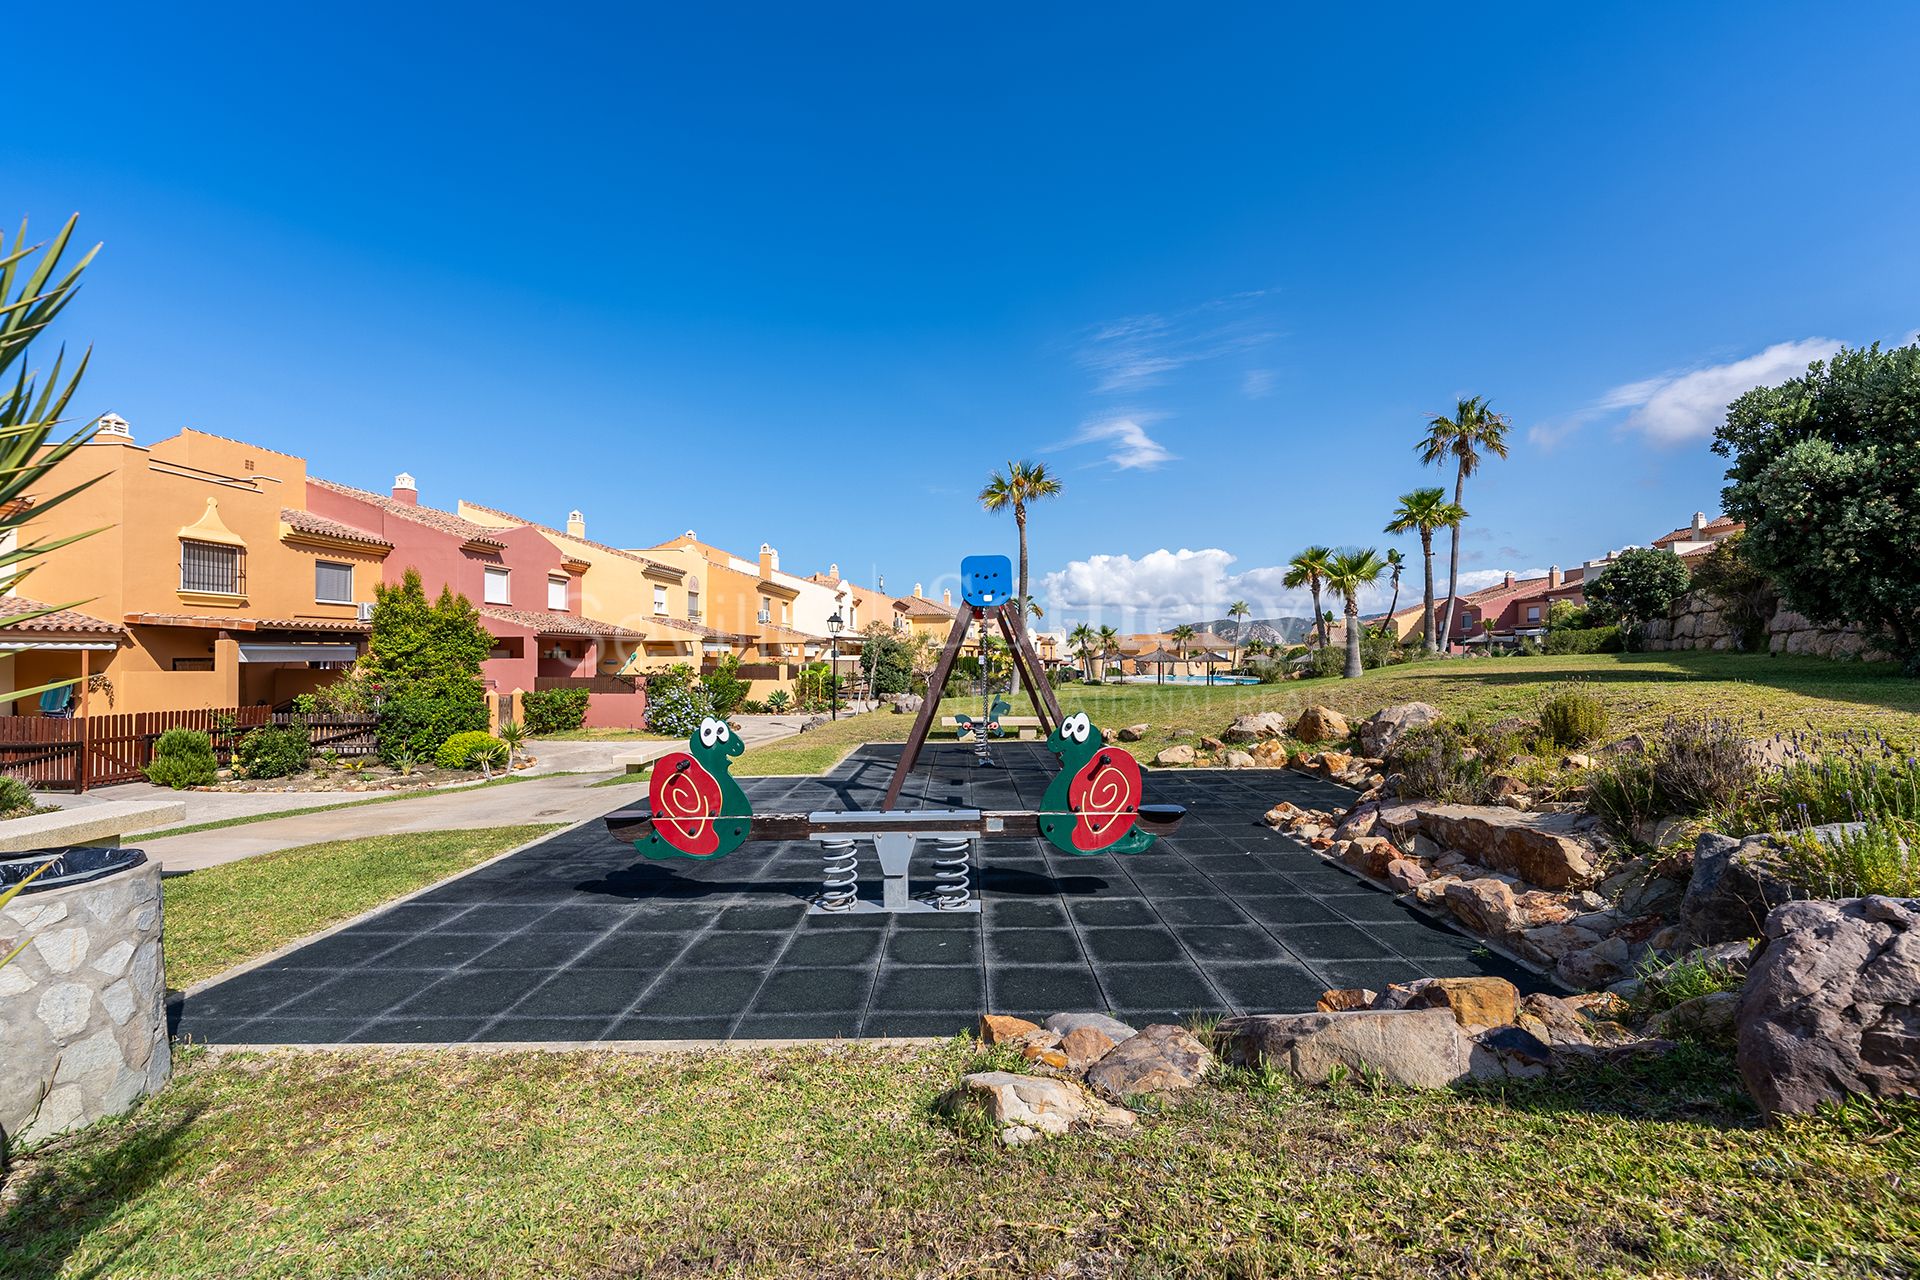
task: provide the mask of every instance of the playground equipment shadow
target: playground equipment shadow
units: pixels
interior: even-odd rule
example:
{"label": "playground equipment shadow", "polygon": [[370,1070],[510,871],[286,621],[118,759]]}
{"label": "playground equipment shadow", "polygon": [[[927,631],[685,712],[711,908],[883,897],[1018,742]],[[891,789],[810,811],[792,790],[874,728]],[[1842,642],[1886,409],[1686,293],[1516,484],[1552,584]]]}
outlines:
{"label": "playground equipment shadow", "polygon": [[[1034,1017],[1062,1010],[1106,1010],[1137,1024],[1216,1014],[1308,1010],[1327,987],[1380,986],[1421,976],[1496,974],[1537,990],[1541,980],[1331,866],[1258,818],[1279,800],[1323,807],[1343,799],[1342,788],[1287,771],[1151,771],[1147,799],[1189,806],[1179,831],[1140,855],[1068,856],[1035,839],[998,839],[975,846],[979,914],[809,916],[805,900],[820,887],[820,853],[811,843],[751,844],[719,862],[647,861],[591,822],[419,894],[268,963],[196,992],[174,1007],[176,1032],[200,1042],[317,1044],[762,1039],[948,1035],[970,1027],[983,1011]],[[930,746],[902,801],[905,808],[1034,808],[1058,764],[1040,743],[996,746],[997,768],[977,769],[969,746]],[[826,777],[742,779],[757,812],[877,808],[900,746],[863,747]],[[861,849],[861,895],[878,899],[880,877],[870,849]]]}

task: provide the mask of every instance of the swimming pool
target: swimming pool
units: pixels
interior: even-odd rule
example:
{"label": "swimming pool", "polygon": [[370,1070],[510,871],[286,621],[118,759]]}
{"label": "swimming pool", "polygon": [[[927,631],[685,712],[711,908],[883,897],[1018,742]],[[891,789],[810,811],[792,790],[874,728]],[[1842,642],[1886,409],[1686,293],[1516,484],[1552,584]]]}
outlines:
{"label": "swimming pool", "polygon": [[[1150,675],[1138,675],[1119,677],[1117,682],[1131,684],[1197,685],[1251,685],[1260,683],[1256,677],[1220,674],[1213,676],[1211,682],[1205,675],[1168,675],[1161,677]],[[1116,682],[1110,677],[1109,683]]]}

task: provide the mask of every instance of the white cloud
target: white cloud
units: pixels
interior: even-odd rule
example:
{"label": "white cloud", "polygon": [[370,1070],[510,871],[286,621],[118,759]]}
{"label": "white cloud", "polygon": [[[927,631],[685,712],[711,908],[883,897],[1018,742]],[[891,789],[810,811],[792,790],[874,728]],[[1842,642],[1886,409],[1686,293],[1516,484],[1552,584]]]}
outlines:
{"label": "white cloud", "polygon": [[[1458,576],[1458,594],[1465,595],[1501,583],[1509,570],[1501,569],[1465,570]],[[1548,570],[1544,567],[1511,570],[1516,580],[1547,576]],[[1435,589],[1437,596],[1444,597],[1447,579],[1444,565],[1436,565]]]}
{"label": "white cloud", "polygon": [[1254,399],[1263,398],[1271,393],[1275,386],[1276,376],[1272,369],[1251,369],[1243,376],[1242,389],[1246,397]]}
{"label": "white cloud", "polygon": [[1253,290],[1217,298],[1171,314],[1145,313],[1103,325],[1087,333],[1078,351],[1078,361],[1095,376],[1096,393],[1134,392],[1166,381],[1169,376],[1188,366],[1255,349],[1279,336],[1265,327],[1260,312],[1267,291]]}
{"label": "white cloud", "polygon": [[[1164,624],[1221,617],[1230,603],[1241,598],[1249,602],[1253,617],[1312,616],[1311,592],[1284,586],[1285,566],[1262,566],[1234,573],[1237,557],[1220,548],[1170,550],[1162,548],[1136,558],[1128,555],[1094,555],[1042,576],[1040,588],[1051,612],[1090,618],[1127,630],[1156,628]],[[1384,575],[1378,588],[1362,594],[1363,613],[1383,607],[1391,591]],[[1322,607],[1340,610],[1338,601],[1325,592]],[[1403,600],[1410,580],[1403,580]]]}
{"label": "white cloud", "polygon": [[1808,363],[1828,358],[1840,348],[1840,342],[1820,337],[1774,344],[1756,354],[1732,362],[1668,374],[1615,386],[1589,405],[1562,418],[1533,426],[1528,432],[1531,443],[1550,449],[1586,424],[1627,411],[1620,429],[1638,432],[1658,446],[1671,446],[1709,437],[1723,420],[1729,402],[1755,387],[1775,384],[1804,373]]}
{"label": "white cloud", "polygon": [[1117,469],[1154,469],[1177,456],[1147,433],[1140,418],[1152,419],[1146,415],[1120,417],[1088,423],[1071,439],[1056,447],[1065,448],[1104,442],[1108,447],[1106,461]]}

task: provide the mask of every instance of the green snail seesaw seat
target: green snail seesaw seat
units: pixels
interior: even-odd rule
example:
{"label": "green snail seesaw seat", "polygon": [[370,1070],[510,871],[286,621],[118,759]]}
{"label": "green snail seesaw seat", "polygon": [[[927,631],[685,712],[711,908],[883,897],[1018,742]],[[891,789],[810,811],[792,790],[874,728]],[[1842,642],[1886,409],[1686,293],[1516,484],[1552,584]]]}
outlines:
{"label": "green snail seesaw seat", "polygon": [[[914,767],[939,701],[925,698],[879,810],[754,814],[746,794],[730,774],[730,760],[744,749],[738,736],[723,720],[704,719],[685,751],[675,751],[654,762],[647,807],[608,814],[607,829],[649,858],[716,860],[752,841],[813,841],[821,846],[826,874],[811,909],[818,912],[978,911],[969,876],[975,843],[992,838],[1044,838],[1057,849],[1076,856],[1141,853],[1176,828],[1186,812],[1182,806],[1145,804],[1143,773],[1133,755],[1109,743],[1084,712],[1063,715],[1006,590],[1012,567],[1005,556],[969,557],[962,564],[964,602],[928,687],[941,689],[974,623],[981,624],[983,653],[986,623],[997,621],[1041,723],[1050,729],[1046,744],[1062,763],[1036,810],[995,811],[971,809],[904,810],[897,807],[902,784]],[[878,903],[860,899],[857,892],[857,844],[872,842],[883,872],[883,897]],[[908,867],[920,843],[933,845],[932,889],[919,899],[909,895]],[[1002,703],[990,705],[988,721],[1005,713]],[[983,749],[988,735],[979,732],[975,741]],[[982,749],[980,764],[992,764]]]}

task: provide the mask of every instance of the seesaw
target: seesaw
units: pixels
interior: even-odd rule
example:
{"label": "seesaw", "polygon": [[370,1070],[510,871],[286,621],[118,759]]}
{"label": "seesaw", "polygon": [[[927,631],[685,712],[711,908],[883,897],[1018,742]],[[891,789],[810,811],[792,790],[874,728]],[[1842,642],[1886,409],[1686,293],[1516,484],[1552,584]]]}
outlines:
{"label": "seesaw", "polygon": [[[653,764],[647,807],[621,810],[606,817],[607,829],[649,859],[717,860],[752,842],[812,841],[822,848],[823,890],[811,900],[810,912],[829,914],[979,911],[970,881],[974,846],[992,837],[1042,839],[1075,856],[1140,853],[1176,828],[1185,814],[1184,806],[1144,803],[1142,771],[1132,754],[1111,745],[1084,712],[1064,716],[1025,631],[1022,604],[1009,594],[1013,567],[1006,556],[969,556],[961,564],[963,610],[957,615],[879,810],[757,814],[730,772],[730,762],[745,746],[725,721],[705,719],[684,750],[667,754]],[[974,809],[902,810],[897,807],[903,783],[914,767],[938,709],[939,696],[974,624],[981,625],[983,657],[989,620],[998,625],[1061,770],[1052,779],[1037,810],[987,811]],[[1006,704],[994,702],[990,681],[982,721],[965,723],[960,736],[974,738],[977,765],[990,766],[989,727],[1005,713]],[[872,843],[883,874],[882,899],[877,903],[858,897],[857,853],[860,842]],[[922,842],[932,845],[932,888],[919,898],[910,894],[908,869]]]}

